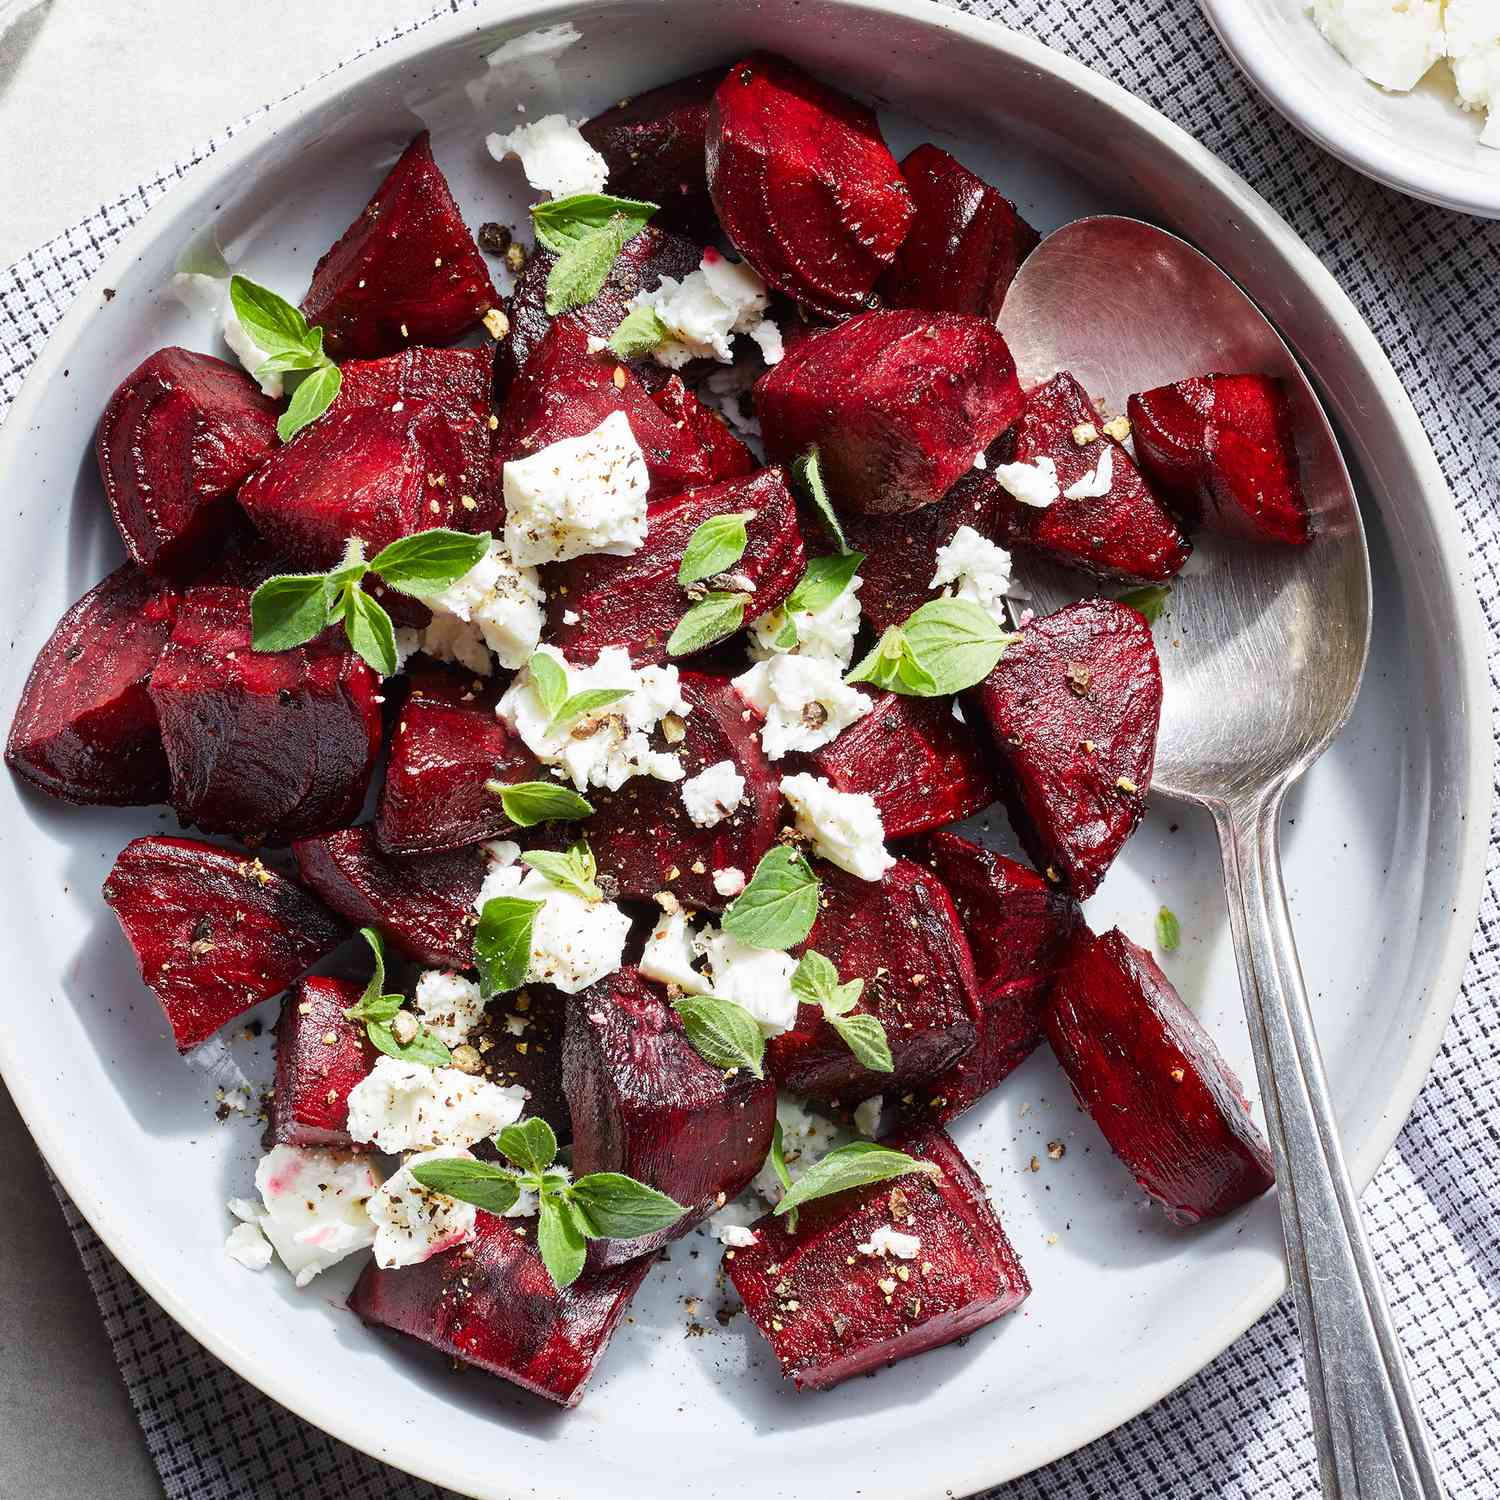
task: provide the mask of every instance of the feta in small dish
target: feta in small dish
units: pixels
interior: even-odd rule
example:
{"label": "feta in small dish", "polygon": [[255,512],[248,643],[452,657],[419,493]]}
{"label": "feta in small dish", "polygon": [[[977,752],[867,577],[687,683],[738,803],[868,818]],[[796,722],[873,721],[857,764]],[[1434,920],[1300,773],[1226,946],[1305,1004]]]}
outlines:
{"label": "feta in small dish", "polygon": [[576,194],[601,192],[607,180],[608,167],[604,158],[583,136],[576,125],[560,113],[543,116],[506,133],[492,132],[486,136],[486,147],[496,162],[517,156],[529,184],[538,191],[559,199]]}
{"label": "feta in small dish", "polygon": [[783,654],[761,661],[731,681],[742,698],[764,718],[760,739],[767,758],[775,760],[792,751],[812,751],[833,741],[843,730],[872,710],[873,699],[844,682],[836,663],[808,656]]}
{"label": "feta in small dish", "polygon": [[878,881],[897,862],[885,847],[885,829],[874,798],[868,794],[838,791],[824,778],[804,773],[783,777],[779,788],[794,810],[798,830],[811,840],[816,853],[841,869],[865,881]]}
{"label": "feta in small dish", "polygon": [[1330,43],[1366,78],[1386,89],[1402,92],[1412,90],[1444,53],[1442,0],[1314,0],[1310,7],[1318,27]]}

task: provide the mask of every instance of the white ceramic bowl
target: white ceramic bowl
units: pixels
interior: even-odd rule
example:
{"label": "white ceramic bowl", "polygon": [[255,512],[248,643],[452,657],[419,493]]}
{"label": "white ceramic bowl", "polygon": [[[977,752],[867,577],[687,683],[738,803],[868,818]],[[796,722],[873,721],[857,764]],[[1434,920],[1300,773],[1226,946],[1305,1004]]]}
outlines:
{"label": "white ceramic bowl", "polygon": [[[1291,896],[1355,1178],[1367,1183],[1406,1115],[1441,1038],[1476,918],[1488,818],[1489,765],[1483,628],[1469,591],[1451,503],[1418,420],[1374,338],[1322,267],[1258,197],[1190,139],[1111,83],[1032,41],[932,5],[891,0],[556,0],[491,8],[441,22],[342,71],[234,140],[157,208],[104,268],[42,354],[0,437],[8,545],[0,555],[0,597],[8,601],[0,710],[8,716],[32,657],[63,609],[119,556],[93,468],[91,429],[113,385],[157,345],[210,337],[165,291],[184,243],[211,226],[246,271],[293,294],[418,124],[425,124],[471,220],[522,218],[518,178],[485,157],[483,130],[558,106],[583,114],[643,87],[769,45],[878,100],[897,151],[934,134],[1003,186],[1043,229],[1090,211],[1138,212],[1192,238],[1251,289],[1316,374],[1346,435],[1373,547],[1378,609],[1372,664],[1354,722],[1293,800],[1286,855]],[[49,1160],[83,1213],[142,1284],[189,1332],[263,1390],[329,1432],[414,1473],[474,1496],[629,1500],[688,1485],[700,1500],[822,1500],[831,1493],[909,1500],[968,1493],[1034,1468],[1113,1428],[1201,1368],[1285,1288],[1276,1206],[1268,1197],[1225,1222],[1183,1234],[1148,1210],[1042,1053],[955,1129],[992,1191],[1036,1288],[1022,1312],[966,1341],[829,1393],[796,1397],[741,1317],[717,1327],[713,1241],[693,1234],[652,1274],[578,1410],[566,1416],[482,1375],[459,1379],[430,1350],[362,1327],[340,1304],[356,1268],[334,1271],[300,1293],[276,1270],[255,1277],[222,1255],[226,1199],[249,1188],[257,1128],[211,1117],[211,1081],[180,1062],[98,891],[111,859],[130,835],[163,825],[155,812],[76,811],[34,796],[0,777],[0,938],[12,1000],[0,1037],[0,1069]],[[1210,828],[1194,814],[1157,805],[1089,913],[1148,942],[1159,902],[1177,909],[1187,937],[1168,968],[1245,1078],[1252,1079]],[[232,1044],[251,1076],[268,1077],[266,1048]]]}
{"label": "white ceramic bowl", "polygon": [[1323,148],[1365,175],[1424,201],[1469,214],[1500,219],[1500,150],[1478,144],[1485,116],[1460,108],[1444,65],[1408,95],[1388,92],[1367,81],[1320,33],[1304,0],[1199,0],[1203,10],[1238,67],[1276,109]]}

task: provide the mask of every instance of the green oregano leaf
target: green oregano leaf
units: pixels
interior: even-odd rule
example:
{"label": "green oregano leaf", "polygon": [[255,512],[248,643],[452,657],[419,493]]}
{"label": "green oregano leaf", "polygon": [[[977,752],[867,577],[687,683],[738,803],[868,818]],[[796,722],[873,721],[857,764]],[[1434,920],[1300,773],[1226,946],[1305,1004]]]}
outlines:
{"label": "green oregano leaf", "polygon": [[490,533],[469,534],[441,528],[435,528],[398,539],[384,548],[369,562],[368,567],[394,589],[420,598],[442,591],[467,574],[487,554],[491,540]]}
{"label": "green oregano leaf", "polygon": [[409,1169],[413,1177],[421,1186],[454,1199],[472,1204],[492,1214],[503,1215],[515,1206],[520,1194],[520,1185],[514,1172],[491,1163],[460,1158],[445,1158],[414,1164]]}
{"label": "green oregano leaf", "polygon": [[805,953],[792,977],[790,988],[800,1002],[818,1005],[825,1019],[864,1067],[877,1072],[894,1072],[894,1065],[884,1025],[876,1016],[868,1014],[850,1015],[863,993],[864,981],[860,977],[841,984],[834,964],[815,949]]}
{"label": "green oregano leaf", "polygon": [[502,1154],[524,1173],[541,1174],[555,1162],[559,1145],[554,1132],[546,1120],[539,1117],[533,1117],[503,1128],[495,1138],[495,1144]]}
{"label": "green oregano leaf", "polygon": [[587,1254],[586,1237],[568,1200],[561,1195],[544,1195],[540,1198],[537,1231],[538,1250],[554,1286],[560,1291],[571,1285],[582,1272]]}
{"label": "green oregano leaf", "polygon": [[829,1151],[797,1179],[774,1208],[775,1215],[784,1215],[811,1201],[855,1188],[917,1172],[936,1177],[941,1171],[934,1164],[918,1160],[903,1152],[872,1142],[858,1142]]}
{"label": "green oregano leaf", "polygon": [[537,850],[521,855],[522,862],[545,876],[552,884],[576,894],[588,901],[595,902],[603,899],[597,880],[597,862],[586,840],[579,839],[564,852]]}
{"label": "green oregano leaf", "polygon": [[453,1061],[452,1054],[445,1044],[425,1028],[419,1029],[410,1042],[403,1044],[397,1040],[391,1021],[368,1021],[366,1029],[370,1040],[377,1049],[399,1060],[433,1068],[450,1066]]}
{"label": "green oregano leaf", "polygon": [[868,681],[897,693],[915,696],[950,696],[973,686],[989,674],[1008,646],[1021,640],[1020,635],[1002,630],[988,613],[968,599],[942,598],[923,604],[902,625],[888,627],[871,653],[846,675],[845,682]]}
{"label": "green oregano leaf", "polygon": [[345,627],[351,646],[382,678],[394,675],[399,668],[393,622],[382,606],[360,588],[354,587],[346,591]]}
{"label": "green oregano leaf", "polygon": [[622,248],[650,221],[658,206],[646,202],[590,193],[537,203],[531,209],[537,241],[558,256],[547,275],[545,310],[551,317],[590,302],[597,296]]}
{"label": "green oregano leaf", "polygon": [[1162,613],[1171,592],[1171,586],[1167,584],[1157,584],[1134,589],[1117,596],[1117,602],[1133,607],[1143,615],[1149,624],[1154,624]]}
{"label": "green oregano leaf", "polygon": [[289,442],[295,435],[323,414],[338,395],[342,378],[339,368],[330,363],[313,370],[298,383],[287,409],[277,420],[277,433],[283,443]]}
{"label": "green oregano leaf", "polygon": [[[768,1159],[784,1193],[791,1191],[792,1181],[784,1153],[784,1134],[781,1122],[778,1118],[774,1123],[771,1146],[768,1155]],[[789,1232],[796,1233],[798,1215],[794,1206],[786,1217]]]}
{"label": "green oregano leaf", "polygon": [[815,614],[833,604],[844,592],[865,560],[865,554],[855,551],[849,551],[836,555],[810,559],[802,576],[782,607],[789,616],[800,612]]}
{"label": "green oregano leaf", "polygon": [[532,935],[536,915],[546,903],[515,897],[495,897],[485,903],[475,932],[474,952],[482,993],[487,997],[516,990],[525,983],[530,964]]}
{"label": "green oregano leaf", "polygon": [[678,570],[677,580],[680,585],[689,585],[727,570],[740,561],[748,545],[747,522],[754,518],[754,511],[717,514],[708,518],[695,529],[687,543]]}
{"label": "green oregano leaf", "polygon": [[861,1066],[871,1071],[889,1073],[894,1071],[894,1063],[887,1035],[883,1023],[874,1015],[864,1013],[855,1015],[826,1015],[829,1023],[854,1056]]}
{"label": "green oregano leaf", "polygon": [[763,856],[745,889],[729,906],[721,921],[722,929],[747,945],[786,951],[806,939],[816,919],[818,910],[819,882],[804,856],[780,843]]}
{"label": "green oregano leaf", "polygon": [[236,273],[230,280],[230,297],[236,317],[257,347],[270,357],[287,354],[305,356],[322,352],[321,331],[314,332],[299,309],[275,293]]}
{"label": "green oregano leaf", "polygon": [[549,652],[538,652],[533,654],[528,663],[529,673],[534,692],[549,718],[555,716],[567,698],[567,680],[565,668]]}
{"label": "green oregano leaf", "polygon": [[622,1173],[600,1172],[579,1177],[567,1190],[567,1198],[581,1216],[581,1228],[589,1238],[632,1239],[672,1226],[681,1219],[688,1210],[669,1196]]}
{"label": "green oregano leaf", "polygon": [[628,688],[590,688],[568,696],[552,715],[548,728],[553,729],[565,726],[629,696],[632,690]]}
{"label": "green oregano leaf", "polygon": [[847,553],[849,549],[842,527],[827,491],[821,471],[819,449],[814,445],[792,463],[791,470],[793,478],[812,503],[831,532],[841,553]]}
{"label": "green oregano leaf", "polygon": [[1164,905],[1159,908],[1156,918],[1156,945],[1162,952],[1173,952],[1179,948],[1181,940],[1181,930],[1179,920],[1171,910]]}
{"label": "green oregano leaf", "polygon": [[672,1002],[673,1008],[682,1020],[689,1042],[705,1061],[724,1070],[745,1068],[757,1079],[763,1077],[765,1038],[760,1026],[744,1007],[735,1002],[713,995],[683,996]]}
{"label": "green oregano leaf", "polygon": [[703,649],[731,635],[740,629],[744,622],[748,596],[742,593],[710,592],[699,602],[693,605],[681,619],[669,638],[666,647],[669,656],[690,654]]}
{"label": "green oregano leaf", "polygon": [[893,625],[886,628],[870,652],[847,673],[844,680],[848,683],[866,681],[877,687],[911,696],[935,696],[938,691],[936,678],[919,661],[901,625]]}
{"label": "green oregano leaf", "polygon": [[642,304],[632,309],[616,327],[609,340],[609,349],[620,358],[635,358],[649,353],[668,339],[669,330],[653,306]]}
{"label": "green oregano leaf", "polygon": [[518,828],[528,828],[547,821],[570,821],[583,819],[592,815],[596,809],[589,801],[572,789],[550,781],[534,781],[507,785],[493,780],[485,782],[486,790],[500,797],[506,818]]}
{"label": "green oregano leaf", "polygon": [[329,602],[326,591],[326,574],[278,575],[267,580],[256,589],[251,600],[252,648],[259,652],[278,652],[294,648],[312,639],[330,624]]}

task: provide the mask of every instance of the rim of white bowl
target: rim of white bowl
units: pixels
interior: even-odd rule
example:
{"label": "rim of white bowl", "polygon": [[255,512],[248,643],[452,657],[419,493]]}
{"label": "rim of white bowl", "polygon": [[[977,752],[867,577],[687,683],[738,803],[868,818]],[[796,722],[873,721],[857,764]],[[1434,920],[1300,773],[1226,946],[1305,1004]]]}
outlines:
{"label": "rim of white bowl", "polygon": [[[1433,517],[1442,573],[1452,584],[1460,630],[1455,641],[1458,675],[1472,712],[1465,726],[1468,775],[1453,915],[1440,942],[1430,1000],[1381,1117],[1349,1156],[1350,1173],[1361,1193],[1389,1151],[1425,1080],[1452,1013],[1477,924],[1488,847],[1493,749],[1489,729],[1489,686],[1484,619],[1468,582],[1467,553],[1447,486],[1416,411],[1377,340],[1347,296],[1295,232],[1258,193],[1178,126],[1110,80],[1030,37],[928,0],[829,0],[877,21],[886,17],[922,22],[1051,74],[1130,118],[1235,203],[1284,253],[1339,327],[1355,355],[1384,388],[1393,425],[1423,478],[1420,488]],[[39,1148],[71,1199],[109,1250],[152,1298],[196,1341],[267,1396],[349,1446],[431,1483],[472,1495],[472,1476],[447,1457],[441,1444],[385,1439],[314,1389],[289,1387],[282,1371],[222,1332],[160,1274],[108,1197],[91,1184],[84,1143],[71,1139],[38,1081],[16,1066],[5,1029],[0,1027],[0,1071]],[[936,1475],[930,1491],[891,1500],[935,1500],[978,1492],[1034,1471],[1100,1438],[1154,1405],[1208,1364],[1266,1312],[1288,1288],[1286,1269],[1278,1264],[1257,1292],[1242,1299],[1185,1346],[1191,1351],[1182,1365],[1156,1376],[1145,1372],[1130,1394],[1097,1407],[1059,1440],[1021,1450],[1018,1457],[973,1461],[966,1471]],[[512,9],[513,0],[495,0],[492,15],[483,8],[431,23],[310,84],[292,103],[301,115],[462,34],[492,25],[531,26],[577,15],[582,0],[538,0]],[[0,473],[29,426],[44,388],[59,371],[96,305],[81,291],[29,372],[0,430]],[[231,176],[289,119],[285,105],[252,123],[213,156],[213,174]],[[130,231],[89,281],[94,288],[119,282],[179,185]],[[572,1500],[566,1491],[526,1484],[524,1500]],[[488,1487],[491,1500],[523,1500],[519,1490]],[[588,0],[601,11],[617,0]]]}

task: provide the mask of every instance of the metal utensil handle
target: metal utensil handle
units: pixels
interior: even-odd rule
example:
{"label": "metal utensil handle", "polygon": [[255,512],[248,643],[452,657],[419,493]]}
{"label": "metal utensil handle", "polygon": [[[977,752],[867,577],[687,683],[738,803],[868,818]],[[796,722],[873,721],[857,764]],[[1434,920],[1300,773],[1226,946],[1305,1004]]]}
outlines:
{"label": "metal utensil handle", "polygon": [[1278,824],[1285,786],[1216,810],[1234,943],[1277,1178],[1285,1242],[1304,1354],[1324,1495],[1331,1500],[1443,1500],[1445,1493],[1421,1418],[1344,1160],[1281,880]]}

